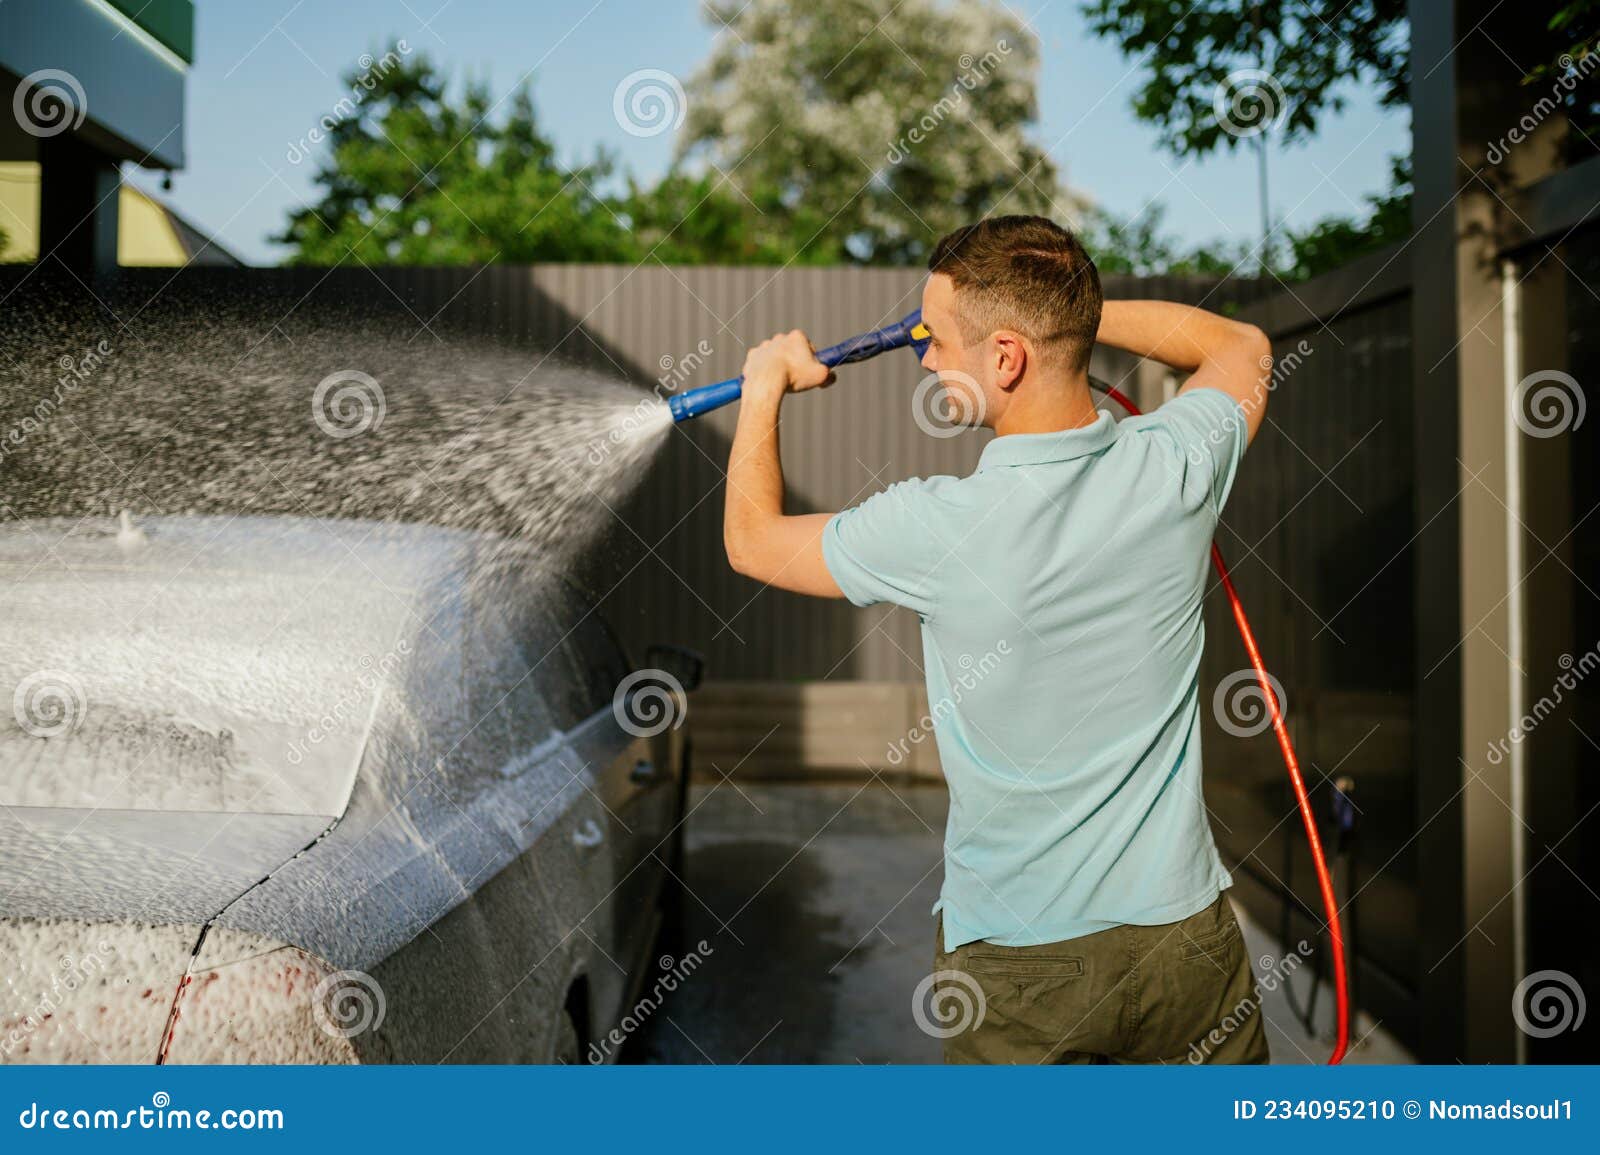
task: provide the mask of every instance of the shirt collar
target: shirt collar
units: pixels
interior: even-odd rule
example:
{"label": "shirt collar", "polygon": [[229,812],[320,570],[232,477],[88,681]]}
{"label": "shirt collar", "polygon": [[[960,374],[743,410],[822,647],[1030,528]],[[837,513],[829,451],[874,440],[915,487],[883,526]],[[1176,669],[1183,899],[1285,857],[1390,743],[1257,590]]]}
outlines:
{"label": "shirt collar", "polygon": [[1034,434],[1012,434],[993,438],[983,450],[977,468],[978,472],[994,468],[1070,460],[1098,452],[1109,446],[1117,437],[1117,424],[1109,412],[1101,411],[1094,423],[1074,429]]}

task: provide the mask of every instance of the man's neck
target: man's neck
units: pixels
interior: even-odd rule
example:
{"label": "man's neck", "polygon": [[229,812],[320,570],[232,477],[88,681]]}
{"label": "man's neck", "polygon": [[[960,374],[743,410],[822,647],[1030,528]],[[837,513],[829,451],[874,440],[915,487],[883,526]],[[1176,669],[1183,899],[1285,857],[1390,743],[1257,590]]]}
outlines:
{"label": "man's neck", "polygon": [[1061,432],[1093,424],[1098,417],[1085,373],[1073,377],[1046,383],[1022,383],[994,427],[997,435]]}

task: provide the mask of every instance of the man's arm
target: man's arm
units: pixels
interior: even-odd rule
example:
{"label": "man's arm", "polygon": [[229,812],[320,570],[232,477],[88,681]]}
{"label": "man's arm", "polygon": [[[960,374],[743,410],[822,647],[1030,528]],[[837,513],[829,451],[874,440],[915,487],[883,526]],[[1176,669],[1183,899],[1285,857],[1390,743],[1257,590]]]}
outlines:
{"label": "man's arm", "polygon": [[1104,305],[1097,341],[1152,359],[1191,375],[1180,392],[1209,387],[1231,395],[1242,407],[1247,425],[1247,442],[1254,437],[1265,413],[1272,367],[1271,343],[1261,330],[1194,307],[1154,300],[1107,300]]}
{"label": "man's arm", "polygon": [[727,473],[724,538],[730,565],[738,572],[763,583],[800,593],[835,598],[844,596],[824,562],[821,534],[833,514],[786,516],[783,512],[784,487],[779,448],[779,413],[784,394],[831,384],[834,375],[818,361],[804,334],[797,330],[767,340],[747,354],[738,420]]}

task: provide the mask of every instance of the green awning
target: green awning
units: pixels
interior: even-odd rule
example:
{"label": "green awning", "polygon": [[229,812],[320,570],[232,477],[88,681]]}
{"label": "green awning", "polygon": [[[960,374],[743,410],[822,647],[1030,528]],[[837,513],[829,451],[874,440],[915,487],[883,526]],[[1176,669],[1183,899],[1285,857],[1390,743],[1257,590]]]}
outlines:
{"label": "green awning", "polygon": [[191,0],[105,0],[113,7],[124,14],[136,25],[172,51],[187,63],[193,63],[194,43],[194,6]]}

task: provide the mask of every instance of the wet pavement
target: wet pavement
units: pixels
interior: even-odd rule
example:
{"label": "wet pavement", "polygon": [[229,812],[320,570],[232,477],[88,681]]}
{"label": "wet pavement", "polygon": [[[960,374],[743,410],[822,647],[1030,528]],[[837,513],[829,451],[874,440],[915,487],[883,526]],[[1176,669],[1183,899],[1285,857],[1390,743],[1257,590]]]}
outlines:
{"label": "wet pavement", "polygon": [[[912,1013],[914,989],[932,968],[933,905],[942,877],[941,851],[946,799],[943,787],[882,784],[737,784],[731,779],[694,789],[688,831],[686,932],[679,958],[703,939],[709,949],[695,971],[654,1010],[646,1010],[623,1055],[629,1061],[663,1063],[932,1063],[940,1061],[941,1042],[920,1030]],[[1331,1044],[1307,1033],[1293,1015],[1281,989],[1263,996],[1274,1063],[1321,1062]],[[1362,1041],[1347,1062],[1407,1062],[1410,1058],[1385,1032],[1362,1019],[1352,1034]],[[1252,960],[1278,957],[1276,942],[1239,912]],[[1302,1003],[1309,990],[1309,978],[1296,984]],[[1331,993],[1324,988],[1319,1004],[1331,1008]]]}
{"label": "wet pavement", "polygon": [[712,949],[703,966],[648,1022],[632,1057],[651,1062],[872,1063],[939,1062],[940,1043],[919,1030],[911,1015],[911,991],[931,967],[932,906],[940,884],[945,795],[943,789],[846,785],[736,785],[697,788],[690,802],[686,947],[704,939]]}

